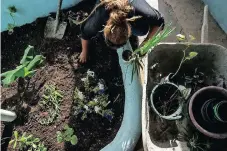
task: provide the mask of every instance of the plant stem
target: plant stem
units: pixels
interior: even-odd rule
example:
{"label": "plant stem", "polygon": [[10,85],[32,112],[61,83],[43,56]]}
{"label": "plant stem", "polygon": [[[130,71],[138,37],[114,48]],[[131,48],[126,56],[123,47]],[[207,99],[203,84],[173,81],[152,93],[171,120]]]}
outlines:
{"label": "plant stem", "polygon": [[173,79],[178,73],[182,65],[185,60],[185,52],[189,47],[188,45],[183,51],[183,57],[177,70],[173,76],[169,78]]}

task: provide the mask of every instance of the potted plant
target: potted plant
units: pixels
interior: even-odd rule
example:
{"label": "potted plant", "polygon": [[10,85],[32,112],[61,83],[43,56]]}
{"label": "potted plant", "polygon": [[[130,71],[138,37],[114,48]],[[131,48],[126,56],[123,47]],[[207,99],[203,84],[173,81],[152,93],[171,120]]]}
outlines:
{"label": "potted plant", "polygon": [[151,106],[155,113],[161,117],[162,118],[169,120],[173,120],[180,119],[183,105],[183,102],[184,98],[182,93],[178,86],[173,83],[168,82],[164,82],[157,85],[156,85],[152,91],[150,98],[151,102]]}
{"label": "potted plant", "polygon": [[205,135],[214,138],[219,139],[223,139],[227,138],[227,128],[226,130],[227,124],[227,116],[226,112],[227,108],[227,90],[223,88],[214,86],[209,86],[203,88],[199,90],[191,97],[188,108],[190,118],[194,126],[201,132]]}

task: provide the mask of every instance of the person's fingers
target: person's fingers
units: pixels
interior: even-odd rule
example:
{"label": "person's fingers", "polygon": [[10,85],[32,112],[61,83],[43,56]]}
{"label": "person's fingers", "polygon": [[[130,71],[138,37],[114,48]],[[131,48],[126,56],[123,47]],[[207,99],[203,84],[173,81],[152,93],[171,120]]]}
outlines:
{"label": "person's fingers", "polygon": [[79,62],[82,63],[86,63],[87,61],[87,57],[85,57],[82,55],[80,55],[79,58]]}

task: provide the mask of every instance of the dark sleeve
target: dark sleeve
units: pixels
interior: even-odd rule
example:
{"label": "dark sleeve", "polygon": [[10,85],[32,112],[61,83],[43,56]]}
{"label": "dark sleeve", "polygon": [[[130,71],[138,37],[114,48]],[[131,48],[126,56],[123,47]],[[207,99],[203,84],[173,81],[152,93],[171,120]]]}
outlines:
{"label": "dark sleeve", "polygon": [[133,0],[132,3],[131,3],[135,10],[135,15],[139,15],[143,17],[141,19],[143,20],[151,26],[157,26],[161,27],[160,26],[164,27],[164,18],[160,12],[154,8],[149,5],[146,1],[147,0]]}
{"label": "dark sleeve", "polygon": [[108,18],[108,14],[104,7],[99,7],[84,23],[82,23],[80,27],[81,31],[81,38],[86,40],[90,40],[92,37],[96,36],[96,34],[102,30],[103,30],[104,26],[105,25]]}

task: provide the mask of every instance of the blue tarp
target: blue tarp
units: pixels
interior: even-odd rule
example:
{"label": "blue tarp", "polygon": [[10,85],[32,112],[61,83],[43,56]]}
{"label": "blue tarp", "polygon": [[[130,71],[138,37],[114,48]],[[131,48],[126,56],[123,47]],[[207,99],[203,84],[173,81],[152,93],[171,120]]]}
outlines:
{"label": "blue tarp", "polygon": [[[57,10],[58,0],[1,0],[2,4],[1,5],[1,32],[7,30],[7,27],[9,23],[13,23],[13,19],[11,17],[9,12],[8,7],[13,6],[15,6],[17,10],[14,17],[16,26],[20,26],[26,24],[26,23],[30,23],[37,19],[38,17],[42,17],[46,16],[51,12],[56,12]],[[63,9],[66,8],[70,7],[80,2],[82,0],[63,0],[62,7]]]}

